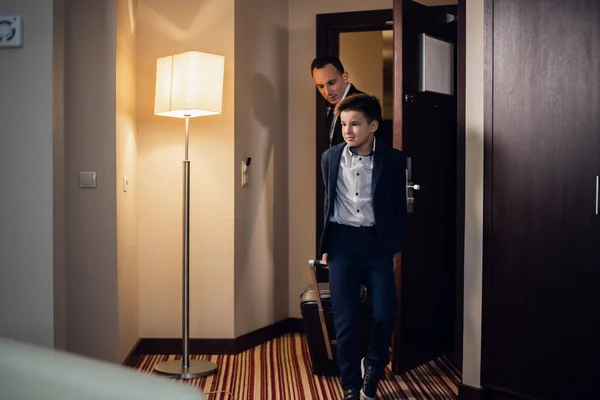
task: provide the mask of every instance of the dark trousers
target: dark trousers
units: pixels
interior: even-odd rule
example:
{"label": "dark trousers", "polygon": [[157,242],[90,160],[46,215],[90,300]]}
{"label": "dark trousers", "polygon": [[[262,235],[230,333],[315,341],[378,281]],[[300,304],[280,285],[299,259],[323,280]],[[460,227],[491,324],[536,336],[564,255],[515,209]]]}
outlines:
{"label": "dark trousers", "polygon": [[396,321],[397,299],[396,300],[393,267],[393,255],[383,250],[374,227],[353,227],[331,223],[329,228],[328,239],[328,259],[330,278],[330,286],[337,340],[337,358],[341,374],[341,383],[343,390],[358,389],[362,387],[360,364],[361,358],[359,340],[359,325],[370,322],[360,320],[360,285],[366,285],[373,312],[373,322],[371,343],[366,358],[366,363],[382,373],[389,360],[389,348]]}

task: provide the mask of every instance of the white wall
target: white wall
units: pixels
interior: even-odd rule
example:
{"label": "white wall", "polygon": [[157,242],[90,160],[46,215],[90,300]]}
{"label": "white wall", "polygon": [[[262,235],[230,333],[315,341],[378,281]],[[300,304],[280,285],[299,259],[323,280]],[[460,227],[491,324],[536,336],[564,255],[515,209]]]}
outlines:
{"label": "white wall", "polygon": [[184,120],[154,115],[154,94],[156,59],[167,55],[194,50],[225,56],[225,76],[222,114],[192,119],[190,123],[191,199],[190,240],[190,337],[195,338],[234,338],[234,228],[235,168],[240,168],[234,154],[234,0],[138,0],[138,79],[137,83],[138,109],[138,182],[133,184],[139,188],[139,279],[140,337],[181,337],[182,243],[182,161],[184,157]]}
{"label": "white wall", "polygon": [[19,49],[0,49],[0,85],[2,92],[0,100],[0,184],[2,191],[0,203],[0,335],[49,346],[54,346],[53,209],[53,138],[54,114],[53,97],[54,47],[53,0],[1,0],[0,5],[0,15],[17,15],[23,17],[24,29],[24,46]]}
{"label": "white wall", "polygon": [[316,184],[323,184],[315,181],[315,111],[316,91],[310,72],[310,65],[316,54],[316,14],[326,13],[384,9],[393,9],[393,0],[372,0],[368,2],[360,0],[289,0],[290,33],[289,38],[289,158],[289,244],[289,315],[296,318],[300,317],[299,295],[310,280],[307,261],[316,255],[315,242]]}
{"label": "white wall", "polygon": [[[235,279],[235,333],[236,337],[288,317],[288,185],[288,2],[277,0],[236,0],[235,11],[235,129]],[[241,174],[239,164],[247,157],[253,157],[248,174],[250,180],[245,188],[240,185]]]}
{"label": "white wall", "polygon": [[[116,33],[116,153],[117,241],[118,284],[118,361],[123,361],[139,339],[139,292],[138,237],[138,188],[137,153],[137,37],[137,0],[117,0]],[[123,180],[125,176],[129,183],[125,192]]]}
{"label": "white wall", "polygon": [[463,384],[475,387],[480,387],[482,299],[483,218],[483,173],[484,117],[484,0],[468,0],[466,4],[466,127],[465,204],[464,286],[463,359]]}

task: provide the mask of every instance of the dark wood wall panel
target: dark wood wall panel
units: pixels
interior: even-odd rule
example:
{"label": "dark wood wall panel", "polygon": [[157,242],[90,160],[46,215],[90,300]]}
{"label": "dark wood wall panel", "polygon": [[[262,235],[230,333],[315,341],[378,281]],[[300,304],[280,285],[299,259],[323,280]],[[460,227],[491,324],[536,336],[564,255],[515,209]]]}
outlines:
{"label": "dark wood wall panel", "polygon": [[487,174],[486,268],[485,281],[483,384],[504,388],[532,397],[571,399],[586,394],[595,365],[590,358],[600,336],[600,312],[596,309],[600,303],[600,216],[595,215],[595,178],[600,172],[600,0],[544,0],[530,1],[508,0],[488,1],[489,22],[493,23],[493,47],[488,69],[486,91],[492,91],[487,110]]}

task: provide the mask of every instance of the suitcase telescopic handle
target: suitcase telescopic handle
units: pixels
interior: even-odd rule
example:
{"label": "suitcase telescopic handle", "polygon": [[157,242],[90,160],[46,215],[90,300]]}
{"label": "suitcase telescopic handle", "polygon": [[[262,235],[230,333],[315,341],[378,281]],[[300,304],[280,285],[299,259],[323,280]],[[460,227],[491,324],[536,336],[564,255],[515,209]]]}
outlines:
{"label": "suitcase telescopic handle", "polygon": [[318,311],[321,327],[326,348],[327,354],[329,360],[333,360],[332,350],[327,327],[325,320],[324,312],[322,304],[321,297],[316,275],[317,267],[322,267],[326,265],[322,260],[309,260],[309,266],[312,271],[311,275],[317,301]]}

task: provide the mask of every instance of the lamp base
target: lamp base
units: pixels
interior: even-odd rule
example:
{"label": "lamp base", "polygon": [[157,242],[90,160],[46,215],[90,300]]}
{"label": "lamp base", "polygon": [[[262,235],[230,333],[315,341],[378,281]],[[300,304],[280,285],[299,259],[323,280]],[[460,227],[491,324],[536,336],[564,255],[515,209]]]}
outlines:
{"label": "lamp base", "polygon": [[162,362],[154,366],[154,370],[158,373],[181,379],[190,379],[208,376],[217,372],[217,364],[204,360],[189,360],[189,368],[184,368],[181,360],[173,360]]}

